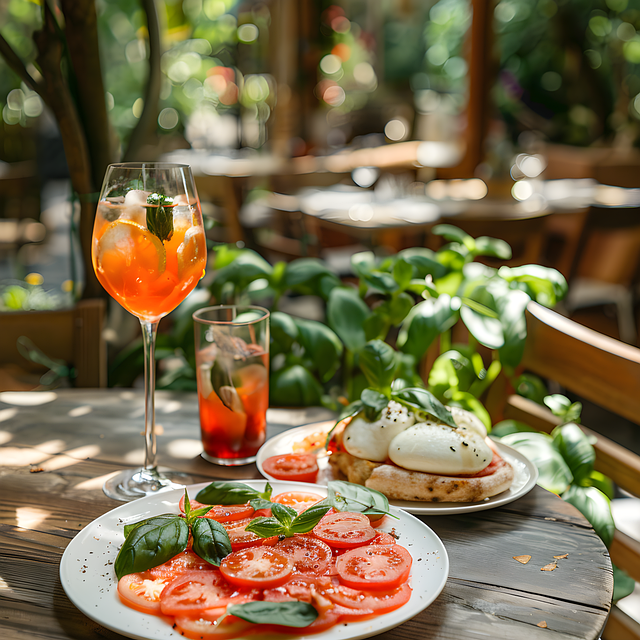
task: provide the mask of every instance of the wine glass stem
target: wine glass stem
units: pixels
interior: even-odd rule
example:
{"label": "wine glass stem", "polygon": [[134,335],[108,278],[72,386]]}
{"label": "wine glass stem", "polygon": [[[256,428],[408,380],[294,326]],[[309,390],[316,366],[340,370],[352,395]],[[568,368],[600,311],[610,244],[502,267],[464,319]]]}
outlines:
{"label": "wine glass stem", "polygon": [[151,475],[157,475],[157,451],[155,431],[155,407],[154,402],[155,380],[155,346],[158,324],[158,322],[149,322],[140,320],[143,335],[144,355],[145,397],[145,461],[144,468],[147,473]]}

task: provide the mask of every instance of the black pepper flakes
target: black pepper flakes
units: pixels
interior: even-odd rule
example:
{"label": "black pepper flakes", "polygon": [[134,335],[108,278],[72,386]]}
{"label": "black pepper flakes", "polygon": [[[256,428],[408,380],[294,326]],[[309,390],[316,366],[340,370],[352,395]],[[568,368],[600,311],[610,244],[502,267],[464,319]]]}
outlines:
{"label": "black pepper flakes", "polygon": [[454,447],[452,446],[450,446],[450,449],[454,452],[456,451]]}

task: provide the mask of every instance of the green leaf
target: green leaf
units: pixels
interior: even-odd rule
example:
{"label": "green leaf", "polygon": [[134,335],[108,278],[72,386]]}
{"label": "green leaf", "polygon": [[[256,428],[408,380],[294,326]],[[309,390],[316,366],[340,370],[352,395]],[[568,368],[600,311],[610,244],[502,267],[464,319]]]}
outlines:
{"label": "green leaf", "polygon": [[403,292],[409,285],[413,276],[414,269],[412,265],[401,258],[398,258],[393,267],[393,277],[398,287]]}
{"label": "green leaf", "polygon": [[328,484],[328,495],[327,500],[330,505],[340,511],[351,511],[374,515],[374,514],[389,513],[389,505],[388,500],[384,494],[372,489],[353,483],[342,481],[330,481]]}
{"label": "green leaf", "polygon": [[270,317],[270,326],[271,340],[277,344],[280,351],[286,353],[291,349],[293,342],[297,340],[299,331],[297,326],[292,317],[283,312],[273,311]]}
{"label": "green leaf", "polygon": [[389,330],[390,322],[377,311],[379,307],[374,310],[372,314],[364,320],[363,327],[367,341],[378,339],[384,340]]}
{"label": "green leaf", "polygon": [[359,358],[358,363],[370,386],[376,389],[383,390],[389,388],[393,379],[396,364],[395,351],[391,346],[380,340],[375,340],[366,344],[359,353]]}
{"label": "green leaf", "polygon": [[114,567],[118,580],[126,575],[143,571],[160,565],[169,560],[186,548],[189,537],[189,527],[184,519],[179,516],[172,517],[174,518],[146,524],[141,524],[133,529],[127,537],[117,556]]}
{"label": "green leaf", "polygon": [[162,194],[152,193],[147,198],[147,204],[153,205],[146,207],[146,221],[148,230],[154,235],[163,243],[171,239],[173,231],[173,199]]}
{"label": "green leaf", "polygon": [[222,559],[232,552],[231,544],[226,530],[223,525],[212,519],[206,518],[197,518],[192,525],[191,531],[193,538],[193,550],[199,557],[216,566],[219,566]]}
{"label": "green leaf", "polygon": [[263,509],[271,509],[273,503],[269,500],[262,498],[255,498],[249,501],[252,508],[256,511]]}
{"label": "green leaf", "polygon": [[410,311],[402,326],[398,336],[397,345],[403,352],[411,354],[418,362],[437,337],[452,327],[457,321],[458,313],[450,295],[443,294],[435,299],[429,299],[419,303]]}
{"label": "green leaf", "polygon": [[600,472],[593,470],[588,478],[584,479],[582,483],[585,486],[592,486],[600,490],[609,500],[613,500],[615,496],[614,485],[611,479]]}
{"label": "green leaf", "polygon": [[502,296],[495,298],[503,331],[504,343],[499,352],[501,362],[506,366],[515,368],[520,362],[523,356],[527,335],[527,329],[525,311],[530,299],[526,293],[519,291],[507,290]]}
{"label": "green leaf", "polygon": [[284,273],[283,282],[288,288],[303,284],[308,284],[314,279],[323,276],[328,275],[336,278],[335,274],[329,269],[325,263],[315,258],[300,258],[287,264]]}
{"label": "green leaf", "polygon": [[296,510],[291,507],[277,503],[273,503],[271,508],[272,516],[278,520],[285,530],[289,531],[291,524],[298,514]]}
{"label": "green leaf", "polygon": [[486,428],[489,434],[492,430],[491,418],[488,412],[480,400],[468,392],[460,391],[453,391],[450,396],[449,406],[455,406],[468,411],[477,416],[482,422]]}
{"label": "green leaf", "polygon": [[608,548],[611,544],[615,530],[615,526],[611,512],[609,500],[603,493],[594,487],[584,487],[576,485],[571,485],[567,491],[562,494],[562,498],[577,508],[585,517],[593,527],[595,531]]}
{"label": "green leaf", "polygon": [[414,304],[413,298],[404,291],[395,295],[390,299],[383,302],[374,308],[373,314],[381,315],[390,324],[396,326],[400,325],[413,308]]}
{"label": "green leaf", "polygon": [[362,391],[361,398],[362,403],[364,406],[366,419],[372,422],[378,418],[380,414],[387,406],[389,402],[389,398],[385,395],[371,388],[368,388]]}
{"label": "green leaf", "polygon": [[508,260],[512,258],[512,250],[509,244],[503,240],[490,237],[482,236],[475,239],[475,247],[474,254],[480,256],[489,256],[499,258],[504,260]]}
{"label": "green leaf", "polygon": [[448,241],[458,242],[461,244],[466,244],[470,239],[473,240],[472,236],[471,236],[459,228],[448,224],[441,224],[434,226],[431,230],[431,234],[444,237]]}
{"label": "green leaf", "polygon": [[244,530],[252,532],[261,537],[266,538],[278,535],[286,535],[286,530],[280,521],[273,517],[269,518],[254,518],[245,528]]}
{"label": "green leaf", "polygon": [[[500,277],[510,282],[514,281],[527,282],[531,277],[550,282],[553,286],[555,297],[557,301],[562,300],[566,295],[568,291],[568,285],[566,280],[562,274],[555,269],[545,267],[538,265],[525,265],[517,267],[501,267],[497,273]],[[542,300],[535,298],[538,303],[545,304]]]}
{"label": "green leaf", "polygon": [[142,525],[147,525],[156,526],[160,524],[165,523],[169,520],[175,519],[176,515],[174,514],[161,514],[163,515],[154,516],[150,518],[134,523],[125,525],[124,532],[125,538],[127,538],[131,532],[138,527]]}
{"label": "green leaf", "polygon": [[548,395],[548,391],[544,382],[537,376],[533,374],[521,374],[516,382],[515,389],[517,394],[541,405],[544,404],[545,397]]}
{"label": "green leaf", "polygon": [[314,363],[322,380],[327,381],[332,377],[338,368],[343,351],[343,346],[337,335],[328,327],[322,323],[314,321],[299,319],[295,321],[299,331],[299,342],[306,354]]}
{"label": "green leaf", "polygon": [[508,419],[500,422],[493,426],[492,433],[493,437],[501,438],[513,433],[538,433],[535,429],[521,422],[514,420]]}
{"label": "green leaf", "polygon": [[463,281],[463,274],[459,271],[454,271],[435,281],[434,282],[435,289],[439,295],[446,294],[452,296],[456,296]]}
{"label": "green leaf", "polygon": [[306,368],[296,364],[279,370],[273,373],[270,378],[269,393],[271,406],[316,406],[320,404],[323,390],[320,384]]}
{"label": "green leaf", "polygon": [[272,624],[300,628],[309,626],[318,616],[317,610],[309,603],[297,601],[274,602],[264,601],[253,601],[248,603],[227,605],[226,613],[256,624]]}
{"label": "green leaf", "polygon": [[561,394],[554,394],[544,397],[544,404],[551,410],[553,414],[559,417],[563,417],[571,405],[570,399]]}
{"label": "green leaf", "polygon": [[612,600],[614,603],[621,599],[626,597],[635,591],[635,580],[624,571],[612,563],[614,583],[613,595]]}
{"label": "green leaf", "polygon": [[575,482],[580,484],[591,475],[596,456],[594,448],[589,442],[588,438],[584,433],[580,427],[573,423],[569,423],[556,428],[552,432],[554,443],[557,449],[563,457],[570,469],[574,477]]}
{"label": "green leaf", "polygon": [[460,316],[469,331],[479,343],[491,349],[500,349],[505,343],[505,339],[503,326],[499,319],[498,308],[494,296],[486,284],[466,288],[463,298],[463,305],[460,311]]}
{"label": "green leaf", "polygon": [[356,351],[363,347],[366,342],[365,333],[363,327],[363,322],[370,314],[369,308],[353,289],[342,287],[335,287],[330,294],[327,306],[327,316],[328,324],[335,332],[350,351]]}
{"label": "green leaf", "polygon": [[242,504],[261,496],[259,491],[245,484],[237,482],[218,481],[214,481],[204,488],[200,490],[196,496],[196,500],[204,504],[213,505],[225,505]]}
{"label": "green leaf", "polygon": [[472,362],[457,350],[449,350],[442,354],[435,360],[433,365],[429,374],[428,383],[430,389],[438,399],[444,400],[446,394],[450,389],[466,391],[470,388],[474,381],[478,379]]}
{"label": "green leaf", "polygon": [[437,261],[435,253],[429,249],[417,247],[400,251],[397,255],[404,260],[413,266],[415,270],[415,278],[420,279],[430,276],[436,280],[446,275],[447,270],[445,266]]}
{"label": "green leaf", "polygon": [[417,415],[426,413],[433,417],[450,426],[456,428],[457,426],[451,414],[433,394],[427,390],[415,387],[413,388],[406,388],[391,394],[392,399],[410,407]]}
{"label": "green leaf", "polygon": [[290,528],[290,532],[300,534],[307,533],[314,528],[332,507],[325,499],[323,501],[314,505],[297,515],[297,516],[293,521]]}
{"label": "green leaf", "polygon": [[515,448],[528,458],[538,469],[539,475],[538,484],[549,491],[562,495],[573,480],[571,471],[559,452],[555,449],[551,436],[541,433],[513,433],[502,438],[502,442]]}

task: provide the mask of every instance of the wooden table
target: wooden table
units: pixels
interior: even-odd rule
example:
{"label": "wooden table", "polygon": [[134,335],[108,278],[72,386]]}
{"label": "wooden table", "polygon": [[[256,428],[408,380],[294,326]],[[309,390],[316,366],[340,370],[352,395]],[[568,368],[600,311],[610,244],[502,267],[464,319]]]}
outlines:
{"label": "wooden table", "polygon": [[[14,404],[33,400],[33,395],[0,394],[0,637],[6,640],[33,638],[77,639],[122,638],[82,615],[65,596],[58,575],[60,559],[67,544],[86,524],[119,504],[102,495],[104,477],[128,464],[134,466],[141,461],[143,396],[138,390],[65,390],[34,397],[48,402],[37,405]],[[428,609],[383,636],[391,640],[495,638],[598,639],[609,612],[612,592],[612,570],[607,550],[579,511],[538,486],[525,497],[504,507],[461,516],[421,517],[443,540],[450,557],[450,575],[444,591]],[[192,473],[197,481],[218,478],[248,479],[260,477],[254,465],[228,470],[210,464],[201,459],[195,394],[159,393],[157,397],[157,421],[163,433],[158,437],[160,461],[172,468]],[[327,418],[319,412],[300,411],[293,415],[280,411],[270,412],[269,436],[284,430],[286,420],[298,424]],[[553,572],[539,570],[556,555],[569,554]],[[532,560],[524,566],[511,557],[531,554]]]}

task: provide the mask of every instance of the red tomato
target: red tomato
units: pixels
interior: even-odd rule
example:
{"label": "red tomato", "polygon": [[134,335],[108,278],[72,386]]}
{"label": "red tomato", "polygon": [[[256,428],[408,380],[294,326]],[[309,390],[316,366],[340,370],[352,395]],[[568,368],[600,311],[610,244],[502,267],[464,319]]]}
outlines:
{"label": "red tomato", "polygon": [[359,610],[374,611],[379,614],[394,610],[405,604],[410,599],[411,593],[411,588],[406,584],[404,584],[392,590],[367,591],[352,589],[343,585],[336,586],[332,589],[326,592],[327,597],[336,604],[345,607]]}
{"label": "red tomato", "polygon": [[381,531],[377,532],[376,536],[371,542],[371,544],[391,545],[397,543],[397,541],[391,534]]}
{"label": "red tomato", "polygon": [[146,572],[130,574],[122,577],[118,582],[117,590],[120,597],[126,605],[144,613],[148,613],[157,615],[161,614],[160,599],[161,592],[169,581],[161,577],[155,578],[152,577]]}
{"label": "red tomato", "polygon": [[376,536],[376,531],[371,527],[370,522],[366,515],[359,513],[341,512],[325,516],[313,530],[313,534],[318,538],[332,547],[343,548],[352,548],[367,544]]}
{"label": "red tomato", "polygon": [[175,617],[175,629],[182,635],[193,640],[226,640],[243,636],[255,626],[248,622],[232,617],[234,620],[225,621],[221,624],[215,624],[215,622],[201,617],[191,617],[182,615]]}
{"label": "red tomato", "polygon": [[[229,522],[247,518],[253,516],[254,510],[249,503],[237,505],[213,505],[208,513],[204,517],[216,520],[221,523]],[[194,500],[190,500],[191,511],[211,505],[205,505]],[[182,513],[184,513],[184,495],[180,498],[179,507]]]}
{"label": "red tomato", "polygon": [[170,583],[163,591],[160,597],[160,607],[164,615],[199,615],[202,610],[226,606],[227,604],[255,599],[255,594],[248,592],[241,592],[235,587],[227,583],[219,571],[186,571]]}
{"label": "red tomato", "polygon": [[320,576],[326,573],[332,559],[332,552],[329,546],[322,541],[306,536],[295,536],[279,542],[275,545],[274,549],[290,557],[294,566],[294,573],[299,574]]}
{"label": "red tomato", "polygon": [[279,494],[273,498],[272,502],[277,503],[291,507],[300,512],[323,500],[322,496],[318,494],[308,492],[292,491]]}
{"label": "red tomato", "polygon": [[280,454],[267,458],[263,463],[264,472],[279,480],[307,482],[313,483],[317,479],[318,468],[316,456],[312,454],[303,453]]}
{"label": "red tomato", "polygon": [[161,578],[172,579],[184,572],[190,570],[216,570],[215,566],[202,559],[194,552],[190,550],[186,550],[164,563],[147,571],[152,579]]}
{"label": "red tomato", "polygon": [[226,579],[234,585],[266,588],[278,586],[286,581],[293,571],[293,562],[284,554],[274,550],[271,546],[253,547],[234,552],[224,558],[221,563],[220,570]]}
{"label": "red tomato", "polygon": [[341,584],[356,589],[391,589],[405,582],[409,575],[412,562],[411,556],[407,550],[399,545],[370,545],[350,550],[336,559],[336,568]]}

